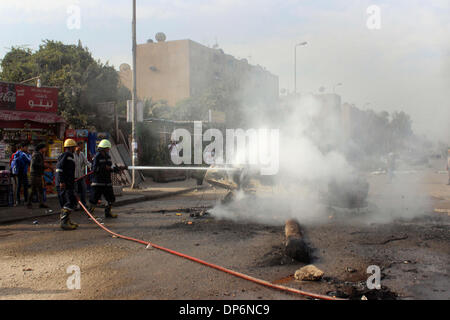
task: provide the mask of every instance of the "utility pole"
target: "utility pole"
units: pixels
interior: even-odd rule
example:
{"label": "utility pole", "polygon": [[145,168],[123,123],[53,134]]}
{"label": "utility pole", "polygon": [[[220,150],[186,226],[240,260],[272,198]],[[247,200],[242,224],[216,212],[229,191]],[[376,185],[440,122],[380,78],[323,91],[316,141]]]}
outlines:
{"label": "utility pole", "polygon": [[[136,0],[133,0],[133,8],[132,31],[132,49],[133,61],[132,72],[133,70],[132,83],[133,87],[132,94],[132,148],[131,146],[132,152],[132,165],[134,168],[137,164],[137,152],[136,129],[136,101],[137,97],[136,80],[136,23]],[[133,167],[132,172],[132,183],[131,188],[133,189],[137,188],[136,179],[136,171]]]}

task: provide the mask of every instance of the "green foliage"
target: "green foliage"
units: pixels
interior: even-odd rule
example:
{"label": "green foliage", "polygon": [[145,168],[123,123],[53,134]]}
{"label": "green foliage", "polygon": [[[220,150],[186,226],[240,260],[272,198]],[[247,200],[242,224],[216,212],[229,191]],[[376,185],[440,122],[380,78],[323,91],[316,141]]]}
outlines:
{"label": "green foliage", "polygon": [[385,111],[378,113],[372,110],[363,110],[353,107],[351,111],[351,133],[352,145],[357,153],[356,156],[361,157],[361,155],[373,156],[376,155],[384,155],[390,152],[395,152],[403,150],[413,143],[415,138],[412,129],[412,122],[409,115],[402,111],[390,114]]}
{"label": "green foliage", "polygon": [[152,118],[169,119],[173,120],[172,111],[173,113],[173,107],[169,106],[166,100],[153,101],[152,99],[149,99],[144,102],[144,118]]}
{"label": "green foliage", "polygon": [[132,99],[132,95],[130,90],[126,87],[121,84],[117,90],[117,103],[118,113],[121,115],[126,115],[127,104],[127,100],[131,100]]}
{"label": "green foliage", "polygon": [[35,74],[36,74],[36,65],[32,61],[32,52],[29,48],[13,47],[4,57],[2,60],[1,67],[2,68],[1,77],[3,80],[10,81],[15,81],[19,82],[19,80],[14,80],[19,78],[21,82],[22,81],[34,76],[29,76]]}
{"label": "green foliage", "polygon": [[120,101],[126,94],[124,89],[118,90],[119,78],[115,69],[111,66],[94,59],[88,49],[83,47],[80,42],[76,45],[66,45],[58,41],[45,40],[35,53],[28,49],[16,47],[6,54],[1,63],[2,70],[0,77],[3,81],[20,82],[40,75],[42,86],[54,86],[59,88],[59,112],[69,123],[76,127],[84,127],[101,124],[101,117],[90,116],[96,113],[96,104],[100,102],[113,101]]}
{"label": "green foliage", "polygon": [[402,111],[400,112],[394,112],[392,115],[392,119],[390,125],[392,129],[393,134],[400,139],[406,139],[412,136],[413,133],[412,128],[412,123],[411,119],[409,115]]}

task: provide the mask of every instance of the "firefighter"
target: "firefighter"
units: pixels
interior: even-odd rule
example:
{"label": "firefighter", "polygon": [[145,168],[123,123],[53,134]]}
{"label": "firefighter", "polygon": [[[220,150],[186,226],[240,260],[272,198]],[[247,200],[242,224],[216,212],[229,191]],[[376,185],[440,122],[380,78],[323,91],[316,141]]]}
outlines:
{"label": "firefighter", "polygon": [[58,157],[58,161],[56,167],[56,176],[55,180],[59,198],[62,207],[60,216],[61,224],[61,228],[64,230],[75,230],[78,226],[78,224],[71,222],[70,217],[71,212],[75,209],[77,202],[74,191],[75,187],[75,163],[73,154],[77,145],[73,139],[67,139],[64,143],[64,152]]}
{"label": "firefighter", "polygon": [[93,213],[99,201],[103,195],[107,203],[105,210],[105,218],[117,218],[117,214],[111,212],[112,205],[115,201],[115,198],[112,185],[111,173],[119,173],[120,171],[125,169],[125,167],[118,167],[113,165],[109,153],[111,147],[111,143],[105,139],[98,144],[98,151],[93,160],[92,169],[93,173],[91,186],[92,188],[89,201],[91,205],[89,211]]}

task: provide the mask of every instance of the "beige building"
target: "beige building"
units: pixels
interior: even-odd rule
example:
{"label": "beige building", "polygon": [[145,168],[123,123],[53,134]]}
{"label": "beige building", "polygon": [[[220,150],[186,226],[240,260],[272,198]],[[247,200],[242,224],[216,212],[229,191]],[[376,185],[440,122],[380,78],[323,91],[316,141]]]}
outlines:
{"label": "beige building", "polygon": [[[151,98],[155,101],[166,100],[171,107],[183,99],[199,95],[214,87],[220,87],[237,98],[251,102],[263,101],[267,103],[277,102],[278,96],[278,77],[259,66],[250,65],[245,59],[239,60],[230,55],[226,54],[220,49],[209,48],[191,40],[176,40],[144,43],[137,46],[137,94],[139,99],[143,100]],[[132,71],[129,65],[121,64],[119,73],[122,83],[131,90],[132,84]]]}

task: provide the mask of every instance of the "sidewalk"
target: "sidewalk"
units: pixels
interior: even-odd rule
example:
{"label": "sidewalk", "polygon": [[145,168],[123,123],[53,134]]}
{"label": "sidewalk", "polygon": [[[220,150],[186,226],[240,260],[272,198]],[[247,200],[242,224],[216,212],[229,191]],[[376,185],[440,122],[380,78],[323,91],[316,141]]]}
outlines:
{"label": "sidewalk", "polygon": [[[149,179],[141,185],[139,189],[133,190],[129,188],[125,188],[121,196],[117,196],[114,206],[118,207],[138,202],[148,201],[190,192],[195,190],[199,190],[205,188],[205,186],[196,186],[196,180],[179,181],[167,183],[155,183]],[[33,209],[29,209],[23,205],[16,207],[0,207],[0,224],[20,221],[26,219],[44,217],[59,214],[60,208],[57,197],[53,195],[48,197],[46,203],[51,209],[39,209],[37,203],[33,203]]]}

